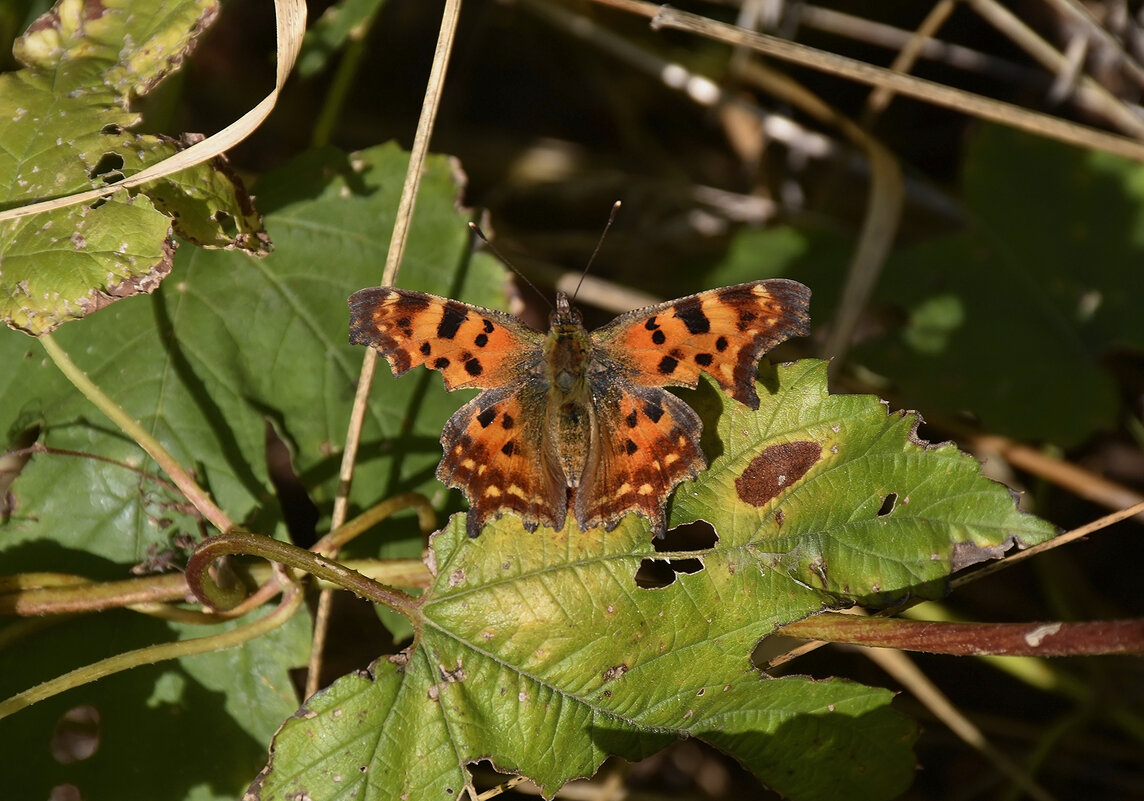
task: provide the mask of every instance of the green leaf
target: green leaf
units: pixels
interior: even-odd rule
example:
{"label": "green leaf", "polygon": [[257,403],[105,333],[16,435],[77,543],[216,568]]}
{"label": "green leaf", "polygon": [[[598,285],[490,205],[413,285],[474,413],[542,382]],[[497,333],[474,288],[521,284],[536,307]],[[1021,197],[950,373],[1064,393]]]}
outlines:
{"label": "green leaf", "polygon": [[385,4],[385,0],[339,0],[328,7],[306,32],[298,59],[297,70],[300,76],[309,77],[325,69],[332,55],[345,44],[355,30],[370,24]]}
{"label": "green leaf", "polygon": [[[1070,446],[1113,426],[1121,409],[1114,369],[1116,355],[1144,348],[1135,302],[1144,292],[1144,181],[1136,162],[1079,149],[994,126],[982,125],[970,139],[962,180],[966,222],[956,234],[930,237],[895,251],[886,264],[850,359],[892,382],[897,403],[932,417],[959,418],[972,413],[984,429],[1016,438]],[[826,229],[779,227],[738,232],[725,258],[707,276],[716,286],[782,274],[814,288],[811,312],[816,327],[829,325],[853,243]]]}
{"label": "green leaf", "polygon": [[914,418],[891,414],[872,396],[828,396],[825,363],[810,360],[762,371],[758,412],[729,400],[710,385],[686,396],[705,416],[705,450],[714,456],[709,469],[677,492],[671,521],[710,520],[719,535],[714,549],[692,553],[702,567],[658,589],[639,588],[634,577],[642,564],[662,558],[650,540],[646,521],[629,515],[615,530],[527,532],[509,515],[470,542],[458,521],[432,539],[429,563],[436,579],[423,597],[417,639],[398,662],[379,661],[372,676],[349,676],[313,700],[279,733],[271,762],[256,786],[263,801],[304,792],[318,798],[345,791],[368,799],[458,793],[468,781],[464,766],[484,757],[502,770],[523,773],[550,794],[572,778],[590,775],[609,754],[637,760],[677,737],[698,736],[727,751],[768,785],[793,798],[891,798],[912,780],[912,728],[888,708],[889,694],[840,681],[817,683],[798,676],[763,682],[748,659],[758,641],[780,626],[833,606],[939,594],[951,569],[1053,536],[1049,524],[1017,511],[1007,489],[980,476],[976,462],[949,445],[926,447],[913,437]]}
{"label": "green leaf", "polygon": [[[265,428],[269,420],[292,447],[296,466],[313,496],[327,511],[336,486],[337,444],[343,438],[363,349],[348,345],[346,296],[379,280],[407,155],[391,144],[347,157],[334,151],[309,155],[260,183],[259,191],[272,209],[267,224],[281,246],[275,254],[257,261],[232,251],[181,250],[171,281],[146,301],[121,304],[60,331],[55,338],[96,383],[145,426],[208,488],[228,515],[265,533],[274,533],[281,517],[265,468]],[[11,442],[30,427],[42,428],[41,444],[72,454],[36,454],[12,487],[15,507],[2,542],[4,549],[46,538],[76,550],[76,562],[96,553],[122,565],[142,560],[149,544],[165,545],[173,532],[198,530],[198,524],[140,449],[111,427],[59,374],[34,341],[10,331],[0,336],[0,400],[0,428]],[[392,382],[383,367],[376,380],[376,392],[387,400],[370,408],[353,499],[360,510],[396,492],[414,489],[445,495],[432,473],[440,454],[440,422],[465,400],[425,381]],[[433,158],[427,170],[401,277],[402,285],[462,296],[484,305],[503,303],[504,270],[486,255],[469,259],[466,219],[455,207],[458,177],[448,159]],[[409,544],[418,552],[420,537],[413,528]],[[33,561],[9,565],[11,569],[33,569]],[[383,453],[381,441],[398,443]]]}
{"label": "green leaf", "polygon": [[671,523],[707,520],[718,532],[721,545],[781,569],[800,582],[833,596],[880,608],[905,597],[937,598],[945,594],[948,574],[976,562],[998,557],[1015,544],[1023,548],[1053,537],[1054,527],[1017,509],[1007,488],[981,476],[978,463],[949,443],[930,445],[916,439],[916,415],[889,412],[885,403],[870,395],[828,395],[825,361],[805,360],[760,371],[760,380],[770,390],[760,410],[755,413],[706,386],[689,399],[704,419],[704,449],[719,454],[696,481],[677,489]]}
{"label": "green leaf", "polygon": [[349,675],[312,699],[277,735],[270,763],[255,785],[260,800],[347,794],[366,799],[457,796],[469,781],[464,765],[489,758],[499,770],[523,773],[538,783],[547,797],[571,778],[590,775],[609,753],[639,760],[679,737],[698,736],[728,751],[775,788],[798,799],[836,798],[844,788],[858,798],[891,798],[911,781],[913,725],[887,707],[891,694],[839,680],[816,682],[800,677],[763,681],[748,659],[755,641],[781,623],[822,607],[821,598],[774,571],[729,570],[714,552],[706,570],[657,590],[636,589],[633,577],[642,560],[655,556],[646,525],[629,516],[614,530],[526,533],[515,518],[502,518],[475,540],[466,539],[460,517],[432,540],[437,577],[424,596],[420,635],[399,662],[380,660],[369,675]]}
{"label": "green leaf", "polygon": [[[263,260],[230,251],[181,250],[171,280],[148,298],[117,305],[53,334],[84,371],[164,443],[232,517],[263,533],[283,535],[281,513],[267,474],[264,438],[269,420],[289,443],[305,486],[326,513],[334,491],[341,443],[363,350],[348,344],[348,294],[379,280],[408,156],[393,144],[348,156],[332,150],[306,156],[258,185],[272,211],[266,220],[281,247]],[[297,705],[280,677],[303,660],[304,616],[291,622],[292,640],[261,640],[245,663],[226,655],[201,656],[110,678],[0,721],[0,738],[22,744],[7,754],[16,763],[43,766],[29,798],[47,797],[42,784],[64,774],[47,759],[46,744],[65,709],[89,701],[103,712],[107,738],[97,760],[79,763],[67,774],[95,801],[129,792],[159,799],[234,797],[256,771],[275,728]],[[0,330],[0,430],[11,443],[32,427],[51,452],[35,454],[11,486],[12,513],[0,522],[0,557],[6,574],[27,571],[73,572],[99,579],[126,579],[128,566],[146,559],[149,546],[167,547],[178,532],[199,533],[202,525],[136,444],[127,440],[66,382],[35,340],[16,332]],[[384,367],[374,381],[380,401],[370,411],[353,499],[355,511],[383,499],[394,488],[418,488],[445,497],[432,472],[440,455],[439,422],[465,401],[433,384],[393,380]],[[504,305],[504,271],[492,258],[470,255],[466,215],[457,206],[459,172],[448,158],[432,157],[426,168],[401,282],[491,305]],[[137,615],[117,614],[78,619],[55,636],[0,651],[6,691],[18,691],[93,659],[171,638],[171,630]],[[424,541],[415,526],[395,521],[384,544],[361,545],[383,555],[419,555]],[[159,683],[165,700],[147,703]],[[213,664],[210,675],[198,673],[201,664]],[[266,690],[289,700],[269,701]]]}
{"label": "green leaf", "polygon": [[[70,784],[88,801],[136,797],[157,801],[234,801],[265,756],[265,745],[281,722],[297,705],[290,670],[306,663],[311,628],[305,615],[298,615],[273,632],[235,649],[140,667],[67,691],[0,722],[7,763],[22,766],[5,778],[5,795],[14,798],[50,798],[53,787]],[[207,627],[163,623],[125,610],[73,619],[0,651],[0,698],[97,659],[151,644],[218,633],[238,624]],[[96,750],[89,755],[77,747],[89,736]]]}
{"label": "green leaf", "polygon": [[[17,41],[13,52],[26,68],[0,76],[0,185],[7,189],[0,199],[0,209],[9,209],[90,189],[107,187],[174,153],[181,145],[166,137],[130,133],[139,118],[127,109],[132,96],[146,93],[183,61],[218,11],[215,0],[80,3],[63,0]],[[242,186],[220,158],[135,190],[117,192],[100,200],[0,222],[0,316],[11,326],[37,335],[96,311],[119,299],[153,291],[170,271],[175,244],[170,230],[199,245],[244,248],[261,254],[267,247],[260,220]],[[123,42],[148,42],[145,48],[124,48]]]}
{"label": "green leaf", "polygon": [[883,340],[869,343],[855,354],[899,385],[917,407],[954,415],[970,409],[987,429],[1026,439],[1046,439],[1067,447],[1114,425],[1119,404],[1114,378],[1104,361],[1119,348],[1144,349],[1144,341],[1134,300],[1144,294],[1144,273],[1138,268],[1144,248],[1144,186],[1137,163],[990,126],[983,126],[971,141],[963,178],[970,222],[965,232],[913,247],[890,259],[878,296],[898,309],[905,323]]}

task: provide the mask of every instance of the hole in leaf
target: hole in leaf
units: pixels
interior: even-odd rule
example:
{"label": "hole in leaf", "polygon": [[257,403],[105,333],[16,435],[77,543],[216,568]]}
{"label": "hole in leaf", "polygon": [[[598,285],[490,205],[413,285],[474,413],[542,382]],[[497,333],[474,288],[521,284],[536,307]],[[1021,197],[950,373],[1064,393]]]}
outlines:
{"label": "hole in leaf", "polygon": [[58,721],[49,742],[49,749],[54,759],[61,764],[70,764],[88,759],[96,752],[100,743],[100,712],[92,705],[81,705],[68,710]]}
{"label": "hole in leaf", "polygon": [[642,589],[658,589],[668,586],[675,581],[675,573],[666,560],[643,559],[635,574],[634,579],[637,586]]}
{"label": "hole in leaf", "polygon": [[896,493],[891,492],[884,497],[882,504],[877,514],[878,517],[883,517],[888,515],[893,511],[896,506],[898,497]]}
{"label": "hole in leaf", "polygon": [[105,184],[115,183],[123,179],[122,171],[124,164],[122,156],[113,152],[108,152],[103,154],[89,174],[91,179],[103,178]]}
{"label": "hole in leaf", "polygon": [[223,232],[229,237],[234,238],[238,233],[238,228],[237,223],[233,216],[220,210],[214,214],[215,221]]}
{"label": "hole in leaf", "polygon": [[[636,585],[643,589],[658,589],[668,586],[674,582],[677,574],[684,573],[688,574],[697,573],[704,569],[704,562],[699,558],[649,559],[642,561],[634,577]],[[697,522],[669,531],[664,538],[653,540],[653,546],[658,553],[698,552],[712,549],[718,540],[718,536],[712,526],[704,521]]]}
{"label": "hole in leaf", "polygon": [[703,551],[713,548],[718,541],[718,534],[708,522],[700,520],[668,531],[663,538],[652,539],[653,546],[657,552]]}

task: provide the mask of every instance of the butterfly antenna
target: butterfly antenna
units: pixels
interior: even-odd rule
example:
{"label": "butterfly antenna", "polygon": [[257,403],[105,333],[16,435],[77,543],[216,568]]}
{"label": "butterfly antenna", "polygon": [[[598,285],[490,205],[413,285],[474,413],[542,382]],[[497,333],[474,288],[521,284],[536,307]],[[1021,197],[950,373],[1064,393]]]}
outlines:
{"label": "butterfly antenna", "polygon": [[607,222],[601,234],[597,244],[582,272],[581,277],[574,292],[572,294],[572,301],[574,301],[584,280],[585,279],[601,248],[607,235],[615,220],[621,207],[621,202],[617,200],[613,205]]}
{"label": "butterfly antenna", "polygon": [[513,272],[529,287],[539,296],[543,299],[550,309],[552,308],[551,302],[546,294],[543,293],[491,242],[480,227],[474,222],[470,221],[468,224],[470,229],[489,249],[495,256]]}

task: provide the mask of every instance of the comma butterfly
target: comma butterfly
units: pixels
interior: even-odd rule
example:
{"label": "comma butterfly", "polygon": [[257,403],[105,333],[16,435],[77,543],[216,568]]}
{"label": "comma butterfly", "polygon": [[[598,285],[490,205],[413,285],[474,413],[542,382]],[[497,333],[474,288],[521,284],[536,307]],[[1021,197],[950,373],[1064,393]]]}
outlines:
{"label": "comma butterfly", "polygon": [[582,531],[604,524],[610,531],[629,511],[648,517],[658,537],[666,532],[666,498],[678,483],[695,477],[707,464],[699,445],[702,423],[694,410],[662,386],[697,386],[700,371],[708,373],[731,397],[755,410],[760,404],[754,387],[760,356],[788,337],[807,335],[810,290],[796,281],[775,278],[711,290],[627,313],[589,334],[564,293],[559,293],[548,334],[532,330],[510,315],[419,292],[389,287],[364,288],[350,296],[350,342],[375,347],[388,361],[396,377],[419,364],[441,372],[447,390],[476,387],[484,391],[451,416],[440,438],[445,452],[436,475],[447,486],[460,488],[470,501],[466,532],[475,538],[486,523],[508,511],[518,515],[529,531],[541,524],[561,531],[569,511]]}

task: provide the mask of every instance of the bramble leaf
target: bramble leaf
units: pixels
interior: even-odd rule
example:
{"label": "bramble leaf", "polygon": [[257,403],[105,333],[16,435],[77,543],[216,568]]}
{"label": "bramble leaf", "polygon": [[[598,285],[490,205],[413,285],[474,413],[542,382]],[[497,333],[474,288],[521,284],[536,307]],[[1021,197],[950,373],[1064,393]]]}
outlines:
{"label": "bramble leaf", "polygon": [[[949,445],[927,447],[913,437],[914,419],[891,414],[872,396],[828,396],[825,363],[810,360],[763,370],[758,412],[728,399],[709,385],[686,396],[705,416],[705,449],[713,457],[709,470],[677,491],[671,521],[709,520],[719,536],[713,549],[661,554],[641,518],[626,517],[615,530],[525,532],[516,518],[508,515],[470,541],[458,519],[432,540],[429,564],[436,578],[423,596],[415,641],[397,662],[378,661],[371,676],[348,676],[312,700],[278,735],[270,764],[255,786],[262,801],[343,791],[374,798],[460,793],[468,782],[465,765],[481,759],[534,780],[548,796],[572,778],[590,775],[609,754],[635,760],[679,737],[698,736],[725,750],[773,788],[794,799],[891,798],[911,781],[913,728],[888,708],[889,694],[841,681],[815,682],[799,676],[766,681],[749,662],[757,643],[786,623],[851,602],[888,603],[911,594],[934,596],[953,568],[1051,537],[1052,527],[1017,510],[1007,489],[980,476],[976,462]],[[654,590],[638,585],[636,575],[643,563],[694,559],[699,565]]]}
{"label": "bramble leaf", "polygon": [[[183,61],[217,13],[217,0],[185,0],[163,3],[61,0],[17,41],[14,52],[25,68],[0,75],[0,186],[5,187],[0,210],[8,210],[88,190],[109,187],[176,152],[184,143],[166,137],[131,133],[140,116],[129,110],[131,98],[148,92]],[[0,221],[0,316],[9,326],[37,335],[89,314],[121,298],[153,291],[171,270],[175,243],[171,232],[199,246],[238,247],[261,255],[269,249],[260,219],[242,185],[219,158],[136,189],[115,192],[91,202]],[[140,47],[124,47],[124,41],[148,43]]]}

